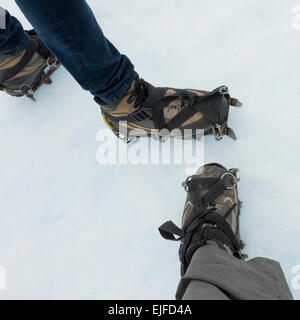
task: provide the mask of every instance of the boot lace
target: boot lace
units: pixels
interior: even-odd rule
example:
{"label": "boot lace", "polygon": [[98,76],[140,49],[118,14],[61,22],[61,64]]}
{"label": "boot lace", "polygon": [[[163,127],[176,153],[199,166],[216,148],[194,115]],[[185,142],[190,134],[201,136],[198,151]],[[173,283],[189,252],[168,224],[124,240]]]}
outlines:
{"label": "boot lace", "polygon": [[136,108],[141,107],[148,97],[148,87],[146,82],[142,79],[137,78],[135,81],[136,81],[134,90],[132,92],[127,101],[129,104],[135,101],[134,104],[134,108]]}

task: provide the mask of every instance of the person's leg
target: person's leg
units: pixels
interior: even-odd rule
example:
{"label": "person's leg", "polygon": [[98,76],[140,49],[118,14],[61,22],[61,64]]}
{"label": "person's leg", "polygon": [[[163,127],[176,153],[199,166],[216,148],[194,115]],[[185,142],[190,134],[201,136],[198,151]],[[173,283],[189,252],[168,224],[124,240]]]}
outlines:
{"label": "person's leg", "polygon": [[223,293],[221,289],[210,283],[204,281],[196,280],[191,280],[188,284],[184,283],[182,278],[180,284],[182,284],[178,287],[176,295],[176,299],[179,300],[230,300],[230,298],[224,293]]}
{"label": "person's leg", "polygon": [[190,264],[179,285],[176,295],[177,299],[190,300],[221,300],[225,299],[236,300],[289,300],[293,299],[282,270],[278,262],[264,258],[257,258],[245,261],[236,258],[232,256],[227,252],[211,245],[207,245],[198,249],[195,253]]}
{"label": "person's leg", "polygon": [[131,86],[133,81],[136,77],[133,65],[125,55],[121,55],[119,52],[104,35],[93,14],[85,0],[62,0],[58,1],[38,0],[16,0],[17,4],[36,31],[41,39],[50,50],[66,68],[84,89],[90,91],[94,96],[98,96],[103,102],[110,104],[117,103],[125,94]]}
{"label": "person's leg", "polygon": [[237,169],[229,169],[214,163],[206,165],[195,175],[188,178],[183,184],[187,195],[182,221],[182,230],[170,221],[161,226],[159,230],[162,236],[169,240],[181,240],[180,252],[181,270],[182,277],[176,295],[176,299],[193,300],[247,300],[251,299],[260,300],[278,300],[293,299],[279,263],[270,259],[260,258],[245,261],[246,256],[241,252],[243,244],[240,239],[239,228],[240,202],[238,197],[237,182]]}
{"label": "person's leg", "polygon": [[0,60],[3,60],[9,57],[15,56],[21,53],[26,49],[27,49],[30,43],[30,39],[28,35],[24,30],[20,22],[14,17],[9,14],[10,13],[0,6]]}

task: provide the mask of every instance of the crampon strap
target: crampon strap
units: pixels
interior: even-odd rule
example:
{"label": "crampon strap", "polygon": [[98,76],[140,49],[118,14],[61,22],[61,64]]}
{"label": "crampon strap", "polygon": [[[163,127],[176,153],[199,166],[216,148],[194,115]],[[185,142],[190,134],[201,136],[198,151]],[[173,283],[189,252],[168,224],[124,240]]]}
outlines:
{"label": "crampon strap", "polygon": [[[177,128],[179,128],[187,121],[191,118],[197,113],[199,112],[205,115],[211,122],[221,124],[219,125],[223,124],[218,122],[217,110],[212,110],[215,101],[217,97],[221,97],[222,95],[220,91],[220,87],[202,96],[199,96],[195,94],[191,93],[182,97],[188,101],[188,105],[184,108],[174,117],[165,125],[165,128],[171,131]],[[209,108],[207,108],[209,99]]]}
{"label": "crampon strap", "polygon": [[21,59],[14,67],[10,68],[5,71],[3,71],[0,77],[0,83],[2,83],[12,78],[24,69],[27,64],[29,63],[32,58],[38,47],[38,43],[36,40],[32,40],[28,48],[25,52],[25,53]]}
{"label": "crampon strap", "polygon": [[35,39],[38,43],[38,47],[37,50],[40,55],[46,60],[47,60],[50,55],[50,51],[48,49],[44,44],[39,38],[37,35],[36,31],[33,29],[25,32],[30,36],[30,37]]}

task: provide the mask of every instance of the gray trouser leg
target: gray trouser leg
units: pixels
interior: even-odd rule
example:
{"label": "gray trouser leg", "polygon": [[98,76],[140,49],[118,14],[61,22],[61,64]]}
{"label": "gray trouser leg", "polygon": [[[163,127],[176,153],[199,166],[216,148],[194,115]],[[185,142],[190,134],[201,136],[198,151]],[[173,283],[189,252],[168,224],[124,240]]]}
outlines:
{"label": "gray trouser leg", "polygon": [[176,298],[186,300],[226,300],[230,299],[243,300],[289,300],[293,299],[292,295],[288,286],[284,275],[279,263],[273,260],[262,258],[256,258],[246,261],[240,260],[232,256],[223,250],[211,245],[207,245],[198,249],[194,255],[186,273],[181,280],[177,291]]}

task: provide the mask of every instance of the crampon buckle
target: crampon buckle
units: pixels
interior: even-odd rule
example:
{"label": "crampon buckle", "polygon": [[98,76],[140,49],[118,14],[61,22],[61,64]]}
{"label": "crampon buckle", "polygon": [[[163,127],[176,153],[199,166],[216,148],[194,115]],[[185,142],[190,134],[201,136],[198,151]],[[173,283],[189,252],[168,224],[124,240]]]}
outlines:
{"label": "crampon buckle", "polygon": [[222,140],[223,136],[224,135],[222,131],[222,127],[220,125],[216,124],[212,127],[213,135],[214,133],[215,140],[219,141]]}
{"label": "crampon buckle", "polygon": [[219,89],[219,91],[221,94],[226,96],[227,94],[229,97],[229,90],[227,86],[221,86]]}
{"label": "crampon buckle", "polygon": [[[231,169],[231,171],[227,172],[222,175],[221,180],[225,179],[226,177],[230,177],[231,179],[231,183],[233,184],[226,186],[227,190],[231,190],[235,188],[237,185],[237,184],[240,180],[241,179],[236,176],[237,171],[238,173],[237,169]],[[235,171],[232,170],[237,170]]]}
{"label": "crampon buckle", "polygon": [[191,181],[193,178],[192,176],[189,176],[182,184],[183,187],[186,192],[189,192],[190,190],[189,185]]}

